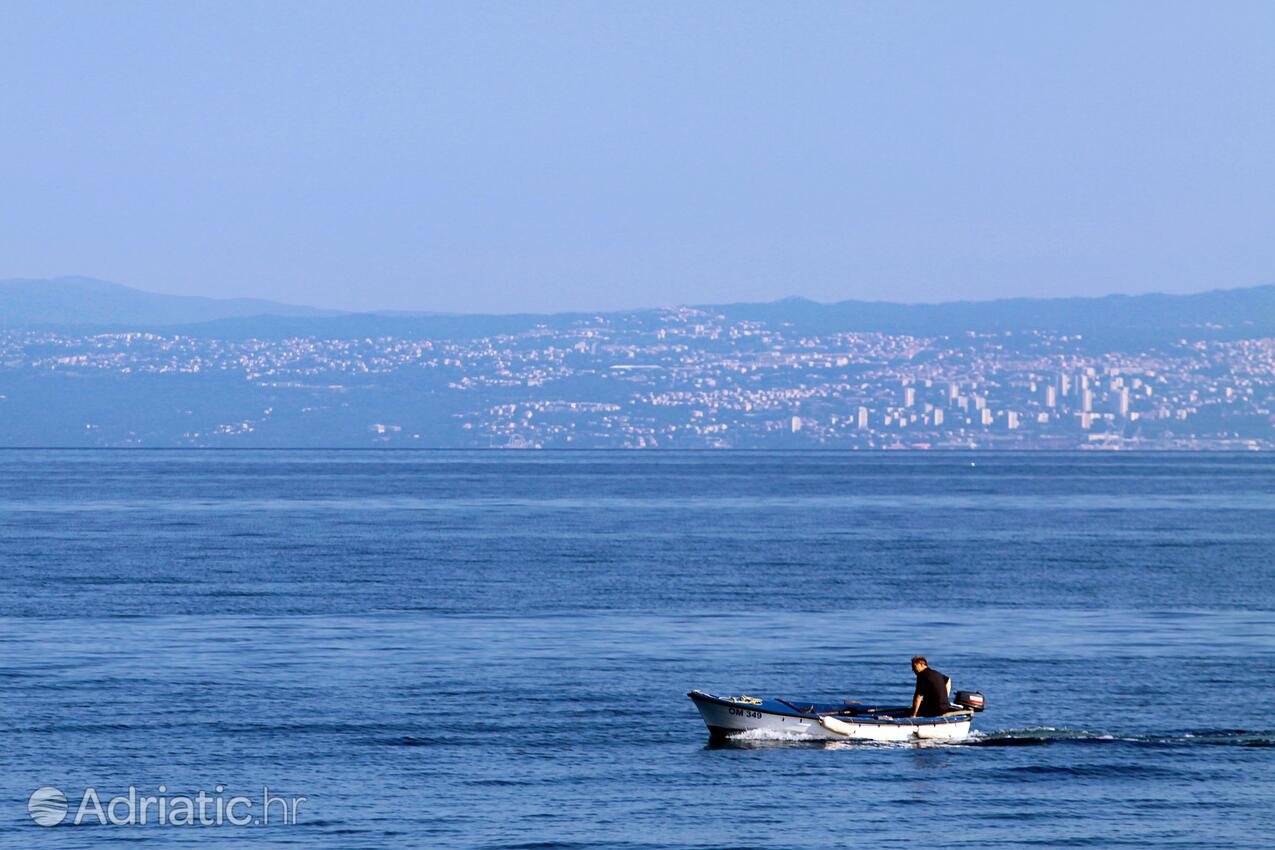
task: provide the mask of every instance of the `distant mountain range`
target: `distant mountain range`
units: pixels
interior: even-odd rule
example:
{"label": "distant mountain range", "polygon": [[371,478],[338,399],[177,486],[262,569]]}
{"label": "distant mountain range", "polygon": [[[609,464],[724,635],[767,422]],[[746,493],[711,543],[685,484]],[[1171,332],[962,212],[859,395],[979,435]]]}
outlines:
{"label": "distant mountain range", "polygon": [[[1093,336],[1108,344],[1126,339],[1139,344],[1165,337],[1241,338],[1275,336],[1275,284],[1186,295],[1114,295],[1098,298],[1027,298],[918,304],[847,300],[828,305],[796,297],[773,302],[697,306],[735,321],[750,320],[805,333],[876,332],[930,336],[975,332],[1018,332],[1036,330]],[[654,309],[611,313],[507,314],[349,313],[254,299],[224,299],[151,293],[90,278],[71,278],[0,281],[0,328],[40,327],[85,330],[148,330],[227,338],[312,336],[330,338],[380,337],[465,338],[522,332],[541,325],[559,329],[601,315],[615,321],[649,321],[659,316]]]}

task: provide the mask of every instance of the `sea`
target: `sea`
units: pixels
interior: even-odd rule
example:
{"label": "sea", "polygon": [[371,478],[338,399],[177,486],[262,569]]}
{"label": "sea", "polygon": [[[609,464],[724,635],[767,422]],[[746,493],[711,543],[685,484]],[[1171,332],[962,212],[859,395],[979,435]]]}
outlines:
{"label": "sea", "polygon": [[[0,459],[0,847],[449,848],[576,848],[1271,847],[1275,820],[1275,458],[1262,454],[2,450]],[[988,701],[971,738],[958,744],[876,745],[769,738],[711,743],[688,690],[834,701],[907,702],[914,653]]]}

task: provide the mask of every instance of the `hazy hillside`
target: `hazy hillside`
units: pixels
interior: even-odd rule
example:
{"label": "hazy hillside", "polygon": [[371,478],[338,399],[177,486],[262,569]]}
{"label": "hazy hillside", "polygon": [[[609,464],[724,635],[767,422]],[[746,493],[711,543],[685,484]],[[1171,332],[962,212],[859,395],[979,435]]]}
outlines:
{"label": "hazy hillside", "polygon": [[[750,320],[812,334],[858,331],[931,336],[959,334],[968,331],[1044,331],[1082,335],[1103,346],[1141,345],[1180,338],[1245,338],[1275,336],[1275,285],[1185,295],[1115,295],[1102,298],[1023,299],[907,305],[884,302],[850,301],[827,304],[795,298],[768,303],[701,305],[697,308],[722,316],[729,321]],[[323,317],[245,317],[221,319],[182,331],[226,338],[301,336],[340,338],[391,336],[453,339],[523,332],[540,324],[557,331],[600,314],[586,313],[483,315],[393,315],[368,313]],[[601,315],[616,323],[643,324],[658,318],[654,310],[636,310]]]}
{"label": "hazy hillside", "polygon": [[[756,321],[814,335],[850,331],[936,336],[975,331],[1041,331],[1084,335],[1105,346],[1135,345],[1175,338],[1245,338],[1275,336],[1275,284],[1186,295],[1114,295],[1098,298],[1014,299],[917,304],[859,301],[824,304],[796,297],[768,303],[741,303],[698,307],[732,321]],[[155,294],[88,278],[65,278],[43,281],[0,281],[0,327],[38,326],[109,330],[153,330],[230,339],[316,336],[325,338],[402,337],[457,339],[523,332],[539,325],[558,330],[600,315],[595,313],[524,314],[345,313],[254,299],[223,299]],[[638,310],[604,314],[612,322],[641,324],[657,319],[656,311]]]}
{"label": "hazy hillside", "polygon": [[[27,312],[9,311],[0,330],[0,446],[434,447],[658,448],[1016,448],[1275,449],[1275,286],[1201,294],[914,305],[853,302],[825,305],[801,300],[677,309],[543,315],[251,315],[254,310],[305,310],[262,302],[167,298],[89,281],[56,281],[5,289]],[[18,317],[104,319],[90,324],[35,322],[43,327],[14,327]],[[151,334],[106,333],[102,330],[158,331]],[[205,321],[173,322],[195,313]]]}
{"label": "hazy hillside", "polygon": [[908,305],[885,302],[849,301],[827,304],[796,298],[761,304],[732,304],[713,307],[729,319],[784,323],[815,334],[842,331],[873,331],[927,336],[973,331],[1009,331],[1040,330],[1064,333],[1099,334],[1106,338],[1119,334],[1178,333],[1188,337],[1201,336],[1253,337],[1275,335],[1275,285],[1180,295],[1152,294],[1135,296],[1117,295],[1095,298],[1008,299],[978,302],[966,301]]}
{"label": "hazy hillside", "polygon": [[83,277],[67,277],[45,280],[23,279],[0,281],[0,327],[112,325],[133,326],[182,324],[227,318],[262,315],[319,317],[337,315],[336,311],[325,310],[258,299],[223,299],[193,296],[176,296],[148,292],[109,282]]}

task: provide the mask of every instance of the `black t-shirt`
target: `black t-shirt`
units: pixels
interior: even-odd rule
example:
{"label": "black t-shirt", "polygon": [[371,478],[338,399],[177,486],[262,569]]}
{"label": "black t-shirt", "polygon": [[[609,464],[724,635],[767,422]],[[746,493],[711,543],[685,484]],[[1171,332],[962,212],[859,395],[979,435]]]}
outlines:
{"label": "black t-shirt", "polygon": [[932,668],[927,667],[916,674],[916,688],[914,694],[922,696],[922,702],[918,714],[924,717],[932,717],[941,715],[951,710],[947,695],[947,677]]}

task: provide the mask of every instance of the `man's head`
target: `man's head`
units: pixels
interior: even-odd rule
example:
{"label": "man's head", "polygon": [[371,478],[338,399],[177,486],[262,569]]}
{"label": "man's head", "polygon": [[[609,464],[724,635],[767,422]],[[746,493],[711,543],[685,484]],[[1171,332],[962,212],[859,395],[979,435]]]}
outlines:
{"label": "man's head", "polygon": [[911,665],[914,673],[919,673],[928,667],[927,659],[923,656],[918,655],[913,657],[911,660]]}

